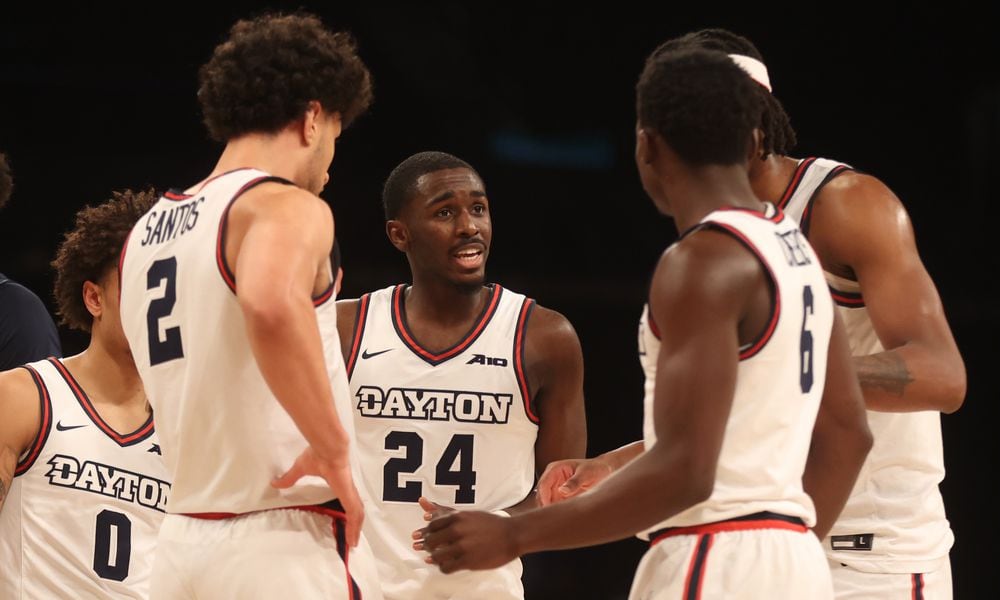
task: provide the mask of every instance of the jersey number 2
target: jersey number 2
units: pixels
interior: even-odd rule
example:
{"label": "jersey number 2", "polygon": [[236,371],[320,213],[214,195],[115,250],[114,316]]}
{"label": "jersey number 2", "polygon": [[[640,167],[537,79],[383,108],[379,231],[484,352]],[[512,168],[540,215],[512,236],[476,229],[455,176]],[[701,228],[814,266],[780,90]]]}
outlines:
{"label": "jersey number 2", "polygon": [[129,571],[131,551],[131,522],[125,514],[105,509],[98,514],[96,520],[95,543],[93,569],[97,575],[104,579],[119,581],[124,581],[128,575]]}
{"label": "jersey number 2", "polygon": [[[385,442],[385,450],[405,449],[405,456],[389,459],[383,467],[383,501],[417,502],[422,494],[422,481],[407,481],[401,487],[398,476],[402,473],[414,474],[423,463],[423,440],[417,432],[405,431],[392,431],[387,436]],[[454,504],[471,504],[475,502],[475,492],[476,474],[472,467],[474,436],[470,434],[455,434],[446,448],[436,466],[435,473],[435,484],[456,486]],[[454,469],[456,462],[458,467]]]}
{"label": "jersey number 2", "polygon": [[165,281],[163,296],[151,301],[147,313],[147,319],[150,365],[152,366],[175,359],[183,357],[183,349],[179,327],[172,327],[164,330],[162,340],[160,336],[160,320],[170,315],[176,301],[176,294],[175,285],[177,270],[177,261],[175,257],[154,261],[147,273],[147,290],[158,288]]}

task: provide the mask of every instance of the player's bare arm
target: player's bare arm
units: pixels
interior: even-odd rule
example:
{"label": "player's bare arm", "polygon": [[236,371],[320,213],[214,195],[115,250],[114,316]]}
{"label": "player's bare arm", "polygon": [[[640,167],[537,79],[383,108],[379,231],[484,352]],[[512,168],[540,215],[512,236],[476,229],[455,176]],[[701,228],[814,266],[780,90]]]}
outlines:
{"label": "player's bare arm", "polygon": [[[582,352],[577,334],[567,319],[558,312],[536,305],[527,324],[525,347],[526,373],[539,420],[538,437],[535,446],[536,475],[543,472],[549,464],[559,460],[583,458],[586,451],[586,423],[583,387],[584,368]],[[539,505],[537,493],[533,493],[525,501],[508,511],[512,513]]]}
{"label": "player's bare arm", "polygon": [[0,511],[3,506],[11,487],[18,459],[37,437],[40,426],[40,411],[38,391],[29,372],[24,369],[15,369],[0,373],[0,415],[4,415],[0,422]]}
{"label": "player's bare arm", "polygon": [[618,469],[626,465],[644,451],[644,441],[638,440],[588,459],[570,459],[560,460],[549,463],[539,480],[537,488],[539,501],[543,506],[576,496],[594,487]]}
{"label": "player's bare arm", "polygon": [[825,387],[813,431],[812,440],[803,479],[803,487],[815,504],[817,520],[813,530],[821,540],[827,535],[846,503],[860,470],[873,442],[867,421],[862,393],[853,366],[847,336],[839,316],[836,312],[828,353]]}
{"label": "player's bare arm", "polygon": [[351,346],[353,342],[354,329],[357,321],[358,311],[360,299],[336,300],[338,334],[341,344],[342,355],[346,364],[350,356]]}
{"label": "player's bare arm", "polygon": [[543,550],[572,548],[622,539],[710,497],[715,471],[736,384],[740,338],[738,327],[763,327],[768,300],[761,301],[757,324],[743,318],[755,292],[767,289],[763,269],[754,257],[735,240],[715,231],[704,231],[693,234],[665,254],[654,273],[649,308],[666,333],[658,356],[654,419],[658,442],[587,494],[505,520],[485,513],[461,512],[440,517],[429,524],[424,540],[433,560],[445,572],[496,567],[521,554]]}
{"label": "player's bare arm", "polygon": [[276,484],[286,487],[305,474],[321,475],[327,480],[347,511],[352,542],[357,543],[363,510],[351,477],[348,458],[348,438],[335,410],[312,298],[332,283],[328,259],[334,236],[333,218],[328,206],[313,194],[291,186],[265,184],[249,192],[234,205],[230,215],[226,254],[236,274],[238,300],[243,311],[249,340],[259,367],[269,387],[311,446]]}
{"label": "player's bare arm", "polygon": [[886,352],[853,358],[867,406],[870,410],[893,412],[932,410],[950,413],[958,409],[964,400],[966,384],[965,368],[947,321],[936,289],[919,257],[910,220],[900,201],[883,183],[867,174],[844,173],[825,186],[816,201],[810,239],[829,272],[858,279],[873,326]]}

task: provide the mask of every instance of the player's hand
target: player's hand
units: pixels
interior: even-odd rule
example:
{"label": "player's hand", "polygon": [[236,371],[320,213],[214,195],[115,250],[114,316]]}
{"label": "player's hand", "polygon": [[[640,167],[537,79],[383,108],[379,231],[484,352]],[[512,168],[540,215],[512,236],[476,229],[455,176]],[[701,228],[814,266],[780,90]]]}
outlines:
{"label": "player's hand", "polygon": [[[424,520],[429,522],[435,517],[444,515],[456,511],[456,509],[435,503],[422,496],[418,500],[420,505],[425,511],[423,516]],[[411,536],[414,541],[412,545],[413,549],[418,551],[424,550],[423,537],[425,531],[423,528],[412,532]]]}
{"label": "player's hand", "polygon": [[424,562],[437,565],[443,573],[451,573],[462,569],[479,570],[498,568],[517,558],[519,554],[514,537],[514,521],[510,518],[479,511],[452,511],[435,517],[420,533],[423,547],[429,554]]}
{"label": "player's hand", "polygon": [[609,476],[613,471],[612,466],[599,457],[588,459],[571,459],[555,461],[548,465],[539,480],[537,488],[539,500],[543,507],[578,495],[595,486]]}
{"label": "player's hand", "polygon": [[346,452],[340,460],[323,460],[315,452],[312,447],[308,447],[296,460],[292,467],[284,474],[272,482],[272,486],[279,489],[285,489],[294,485],[298,480],[307,475],[317,475],[325,480],[344,508],[346,517],[346,537],[349,545],[354,548],[358,544],[364,517],[364,508],[357,490],[354,484],[349,461]]}

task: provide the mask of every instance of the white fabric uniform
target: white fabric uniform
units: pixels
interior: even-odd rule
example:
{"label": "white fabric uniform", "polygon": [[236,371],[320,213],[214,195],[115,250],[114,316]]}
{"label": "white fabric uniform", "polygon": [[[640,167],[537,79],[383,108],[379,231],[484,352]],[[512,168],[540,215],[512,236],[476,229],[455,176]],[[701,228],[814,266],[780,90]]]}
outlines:
{"label": "white fabric uniform", "polygon": [[[209,180],[191,195],[167,192],[134,227],[121,258],[121,311],[123,327],[156,416],[165,461],[174,483],[167,510],[172,515],[218,513],[241,515],[264,510],[319,505],[333,500],[333,494],[321,477],[305,477],[287,491],[273,488],[270,481],[286,471],[308,444],[272,393],[258,368],[246,333],[243,314],[235,293],[237,283],[224,257],[228,209],[246,190],[269,181],[288,183],[258,170],[240,168]],[[348,385],[337,334],[333,282],[315,302],[326,364],[341,421],[352,435]],[[327,551],[328,540],[317,540],[312,553],[316,569],[330,568],[341,559]],[[175,537],[167,548],[184,549],[178,532],[231,527],[231,523],[208,522],[197,525],[171,527]],[[288,525],[287,518],[272,514],[276,531]],[[235,565],[253,560],[234,553],[228,557]],[[192,580],[184,584],[188,594],[201,594]],[[352,563],[365,560],[361,552],[352,554]],[[239,547],[249,555],[255,547],[245,545]],[[254,580],[255,571],[246,571],[247,580]],[[213,540],[204,530],[198,536]],[[187,518],[171,516],[168,521]]]}
{"label": "white fabric uniform", "polygon": [[[641,563],[634,580],[631,599],[690,597],[687,590],[701,589],[705,597],[832,598],[829,572],[818,539],[805,527],[815,525],[815,507],[802,486],[802,476],[825,383],[827,359],[834,309],[816,256],[795,223],[769,204],[765,213],[739,209],[724,209],[710,213],[693,231],[707,227],[728,232],[756,255],[768,272],[776,290],[771,320],[758,338],[741,349],[736,387],[710,498],[650,528],[644,535],[655,542]],[[654,386],[660,342],[647,306],[640,322],[639,340],[640,358],[646,378],[644,445],[648,450],[656,441],[653,419]],[[759,557],[768,557],[765,568]]]}
{"label": "white fabric uniform", "polygon": [[[948,554],[954,540],[938,486],[945,474],[939,412],[933,411],[894,413],[869,411],[867,415],[874,442],[848,502],[824,544],[828,557],[863,572],[907,574],[928,573],[948,566]],[[824,273],[849,336],[852,356],[873,355],[884,350],[871,322],[858,282]],[[851,167],[831,160],[810,158],[801,161],[792,182],[783,197],[786,213],[801,224],[803,230],[808,236],[812,204],[825,182]]]}
{"label": "white fabric uniform", "polygon": [[411,533],[424,525],[418,499],[422,495],[437,503],[455,508],[494,511],[520,503],[531,491],[535,474],[534,447],[538,431],[523,372],[523,333],[534,301],[494,284],[487,307],[465,339],[439,355],[422,348],[407,328],[404,301],[406,287],[400,284],[361,297],[348,365],[364,485],[373,501],[368,507],[365,529],[377,559],[385,596],[389,599],[446,599],[491,600],[523,598],[520,561],[516,560],[499,569],[446,575],[423,561],[423,554],[412,549]]}
{"label": "white fabric uniform", "polygon": [[99,416],[85,392],[58,359],[48,359],[27,365],[40,394],[40,434],[18,463],[11,489],[0,514],[0,599],[97,598],[145,598],[149,595],[153,550],[170,489],[151,418],[134,432],[118,434]]}

